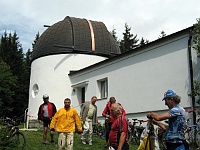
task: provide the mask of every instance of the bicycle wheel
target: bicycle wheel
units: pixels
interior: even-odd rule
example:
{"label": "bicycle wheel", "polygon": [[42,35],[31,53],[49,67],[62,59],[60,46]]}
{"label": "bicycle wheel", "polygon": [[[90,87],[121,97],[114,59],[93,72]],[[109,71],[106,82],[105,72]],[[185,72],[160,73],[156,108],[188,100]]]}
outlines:
{"label": "bicycle wheel", "polygon": [[11,147],[13,149],[23,150],[26,144],[26,140],[24,134],[23,134],[20,132],[16,132],[9,140],[8,147]]}
{"label": "bicycle wheel", "polygon": [[[197,137],[197,133],[195,132],[195,130],[192,130],[188,132],[188,137],[189,137],[189,139],[186,138],[186,141],[189,143],[191,149],[196,149],[198,146],[197,143],[195,139]],[[196,133],[196,134],[195,133]]]}
{"label": "bicycle wheel", "polygon": [[200,131],[197,131],[196,134],[196,141],[195,141],[198,146],[200,147]]}
{"label": "bicycle wheel", "polygon": [[140,137],[138,132],[136,130],[134,137],[135,137],[135,141],[138,146],[140,143]]}
{"label": "bicycle wheel", "polygon": [[167,150],[167,148],[165,140],[165,132],[162,136],[161,143],[164,150]]}

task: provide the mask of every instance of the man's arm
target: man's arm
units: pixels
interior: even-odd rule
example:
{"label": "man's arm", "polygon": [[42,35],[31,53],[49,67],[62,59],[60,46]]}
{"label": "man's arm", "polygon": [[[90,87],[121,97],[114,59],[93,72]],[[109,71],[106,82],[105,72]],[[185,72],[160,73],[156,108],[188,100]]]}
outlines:
{"label": "man's arm", "polygon": [[169,119],[171,117],[169,113],[168,112],[161,114],[156,113],[152,112],[151,112],[147,114],[147,118],[148,117],[152,118],[157,121],[161,121],[167,119]]}
{"label": "man's arm", "polygon": [[79,132],[82,132],[82,126],[80,117],[77,112],[78,111],[74,110],[75,122],[76,125]]}
{"label": "man's arm", "polygon": [[57,111],[51,121],[50,126],[50,128],[51,130],[55,128],[55,125],[58,119],[59,114],[59,110],[58,113]]}
{"label": "man's arm", "polygon": [[57,111],[56,107],[54,103],[52,103],[53,105],[53,117]]}
{"label": "man's arm", "polygon": [[41,104],[38,111],[38,120],[41,120]]}
{"label": "man's arm", "polygon": [[107,103],[106,106],[103,111],[102,114],[103,117],[108,117],[105,115],[109,115],[106,113],[109,111],[108,108]]}
{"label": "man's arm", "polygon": [[159,121],[157,121],[153,119],[153,124],[154,124],[165,130],[168,128],[168,125],[164,124]]}
{"label": "man's arm", "polygon": [[119,141],[118,149],[116,150],[122,150],[122,148],[126,138],[126,133],[125,132],[121,132],[120,138]]}
{"label": "man's arm", "polygon": [[84,103],[81,108],[80,115],[80,116],[82,120],[84,110],[85,108],[85,103]]}
{"label": "man's arm", "polygon": [[168,112],[161,114],[156,113],[152,112],[151,112],[147,114],[147,117],[149,117],[153,119],[153,123],[156,125],[157,125],[163,129],[166,130],[168,127],[169,126],[160,122],[161,121],[167,119],[169,119],[171,117],[169,113]]}

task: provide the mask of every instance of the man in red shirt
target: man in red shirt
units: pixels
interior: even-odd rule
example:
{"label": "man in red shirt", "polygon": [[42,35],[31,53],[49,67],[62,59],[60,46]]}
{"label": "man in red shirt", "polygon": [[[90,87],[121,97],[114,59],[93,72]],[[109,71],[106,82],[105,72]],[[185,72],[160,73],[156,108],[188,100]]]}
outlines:
{"label": "man in red shirt", "polygon": [[[110,98],[104,109],[102,113],[102,116],[106,117],[105,118],[106,135],[106,143],[105,147],[108,147],[109,145],[109,141],[108,143],[109,138],[109,134],[111,129],[111,126],[115,119],[112,115],[111,112],[111,105],[114,103],[116,103],[116,101],[115,97],[110,97]],[[125,111],[121,105],[122,104],[117,103],[122,107],[122,116],[125,116],[126,112]]]}
{"label": "man in red shirt", "polygon": [[112,115],[115,119],[113,123],[112,122],[111,130],[109,135],[109,139],[110,145],[111,146],[116,150],[129,150],[128,137],[128,123],[127,119],[123,116],[122,115],[122,109],[121,105],[117,103],[113,103],[111,106],[111,113]]}
{"label": "man in red shirt", "polygon": [[[47,144],[47,131],[50,124],[52,118],[57,111],[56,106],[53,104],[55,103],[49,102],[49,97],[46,93],[44,96],[43,94],[43,99],[44,103],[40,105],[38,112],[38,120],[41,120],[43,123],[43,138],[44,142],[42,143]],[[51,142],[53,145],[54,141],[54,135],[51,131],[50,135],[51,137]]]}

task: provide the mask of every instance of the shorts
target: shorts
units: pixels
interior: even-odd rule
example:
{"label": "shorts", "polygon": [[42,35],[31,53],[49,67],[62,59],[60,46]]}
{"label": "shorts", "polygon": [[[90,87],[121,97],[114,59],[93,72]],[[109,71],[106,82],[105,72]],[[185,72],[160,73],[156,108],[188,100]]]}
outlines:
{"label": "shorts", "polygon": [[49,127],[51,121],[50,118],[46,117],[44,117],[43,120],[43,127]]}

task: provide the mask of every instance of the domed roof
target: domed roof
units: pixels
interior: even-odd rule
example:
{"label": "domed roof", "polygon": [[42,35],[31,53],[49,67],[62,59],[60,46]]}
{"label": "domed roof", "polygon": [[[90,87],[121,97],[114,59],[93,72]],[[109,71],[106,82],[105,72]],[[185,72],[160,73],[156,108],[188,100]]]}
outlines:
{"label": "domed roof", "polygon": [[102,56],[107,57],[109,58],[121,53],[118,45],[115,40],[112,36],[108,31],[104,23],[100,22],[77,18],[67,16],[64,20],[58,22],[51,26],[46,30],[44,32],[40,37],[36,44],[32,53],[32,61],[38,58],[49,55],[60,54],[74,53],[89,54]]}

